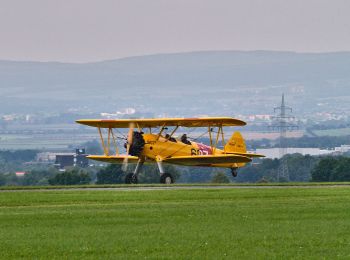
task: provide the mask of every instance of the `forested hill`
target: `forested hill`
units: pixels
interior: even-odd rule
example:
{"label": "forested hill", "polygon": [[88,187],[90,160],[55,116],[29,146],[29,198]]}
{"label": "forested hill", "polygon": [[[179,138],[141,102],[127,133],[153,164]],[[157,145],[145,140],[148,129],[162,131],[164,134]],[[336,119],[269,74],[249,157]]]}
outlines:
{"label": "forested hill", "polygon": [[[258,93],[262,97],[280,94],[282,91],[301,94],[315,98],[325,98],[350,95],[350,52],[326,53],[315,54],[305,53],[262,51],[205,51],[199,52],[142,56],[100,62],[79,64],[50,62],[0,61],[0,108],[5,110],[19,100],[36,100],[33,105],[52,105],[58,101],[72,102],[87,100],[91,103],[105,99],[116,99],[122,96],[125,102],[144,100],[140,97],[148,93],[154,93],[163,98],[187,98],[200,97],[205,101],[213,93],[225,95],[234,91],[236,97],[243,97]],[[49,104],[45,103],[50,100]]]}

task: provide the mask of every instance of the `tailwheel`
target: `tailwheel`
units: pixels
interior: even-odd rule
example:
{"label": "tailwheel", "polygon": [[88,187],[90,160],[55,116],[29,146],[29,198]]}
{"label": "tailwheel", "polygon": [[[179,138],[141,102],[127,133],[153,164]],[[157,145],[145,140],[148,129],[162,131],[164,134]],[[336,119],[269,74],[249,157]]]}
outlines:
{"label": "tailwheel", "polygon": [[168,173],[163,173],[160,177],[160,183],[166,184],[170,184],[174,183],[174,179],[172,175]]}
{"label": "tailwheel", "polygon": [[128,184],[136,184],[138,183],[138,179],[136,175],[133,174],[135,173],[128,173],[125,178],[125,183]]}
{"label": "tailwheel", "polygon": [[233,177],[237,177],[238,173],[238,169],[236,168],[231,168],[231,173]]}

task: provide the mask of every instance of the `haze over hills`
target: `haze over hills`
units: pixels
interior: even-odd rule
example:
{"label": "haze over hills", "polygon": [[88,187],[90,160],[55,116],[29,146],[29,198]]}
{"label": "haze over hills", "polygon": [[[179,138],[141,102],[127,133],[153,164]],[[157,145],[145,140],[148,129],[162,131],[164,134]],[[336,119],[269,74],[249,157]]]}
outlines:
{"label": "haze over hills", "polygon": [[111,112],[128,107],[133,107],[140,111],[174,116],[179,115],[222,114],[226,115],[256,113],[270,113],[273,106],[278,103],[282,92],[286,93],[288,102],[300,113],[311,113],[315,111],[331,109],[338,111],[349,108],[350,94],[350,52],[324,53],[305,53],[262,51],[204,51],[199,52],[142,56],[93,63],[75,64],[71,63],[41,62],[0,61],[0,108],[2,113],[46,111],[65,111],[70,108],[95,112]]}

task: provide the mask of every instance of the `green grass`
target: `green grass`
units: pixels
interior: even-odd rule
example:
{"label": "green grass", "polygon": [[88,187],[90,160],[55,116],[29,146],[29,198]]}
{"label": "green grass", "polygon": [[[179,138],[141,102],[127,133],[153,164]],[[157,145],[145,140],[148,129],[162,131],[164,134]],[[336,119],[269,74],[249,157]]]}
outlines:
{"label": "green grass", "polygon": [[[188,183],[172,184],[168,187],[194,187],[198,186],[202,187],[209,186],[207,187],[218,186],[254,186],[298,186],[302,187],[307,186],[346,186],[350,185],[350,182],[288,182],[278,183],[274,182],[272,183]],[[164,187],[164,184],[157,184],[152,184],[98,184],[74,185],[68,185],[46,186],[0,186],[0,190],[38,190],[73,189],[87,189],[94,188],[92,189],[107,188],[123,188],[134,187],[138,188],[147,187]]]}
{"label": "green grass", "polygon": [[1,258],[70,259],[78,258],[91,259],[157,259],[161,258],[190,259],[282,259],[286,258],[309,259],[350,258],[350,188],[345,187],[329,188],[299,188],[263,189],[246,188],[242,189],[156,190],[146,191],[95,190],[19,191],[0,193],[0,254]]}

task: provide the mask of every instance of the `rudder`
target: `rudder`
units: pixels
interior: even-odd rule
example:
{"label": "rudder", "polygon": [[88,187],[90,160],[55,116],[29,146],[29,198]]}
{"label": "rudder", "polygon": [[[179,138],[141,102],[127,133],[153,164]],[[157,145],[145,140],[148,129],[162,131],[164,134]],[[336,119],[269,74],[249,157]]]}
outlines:
{"label": "rudder", "polygon": [[245,142],[240,132],[236,131],[238,132],[234,132],[230,139],[227,143],[224,148],[224,151],[230,153],[230,152],[235,153],[246,153],[247,151]]}

